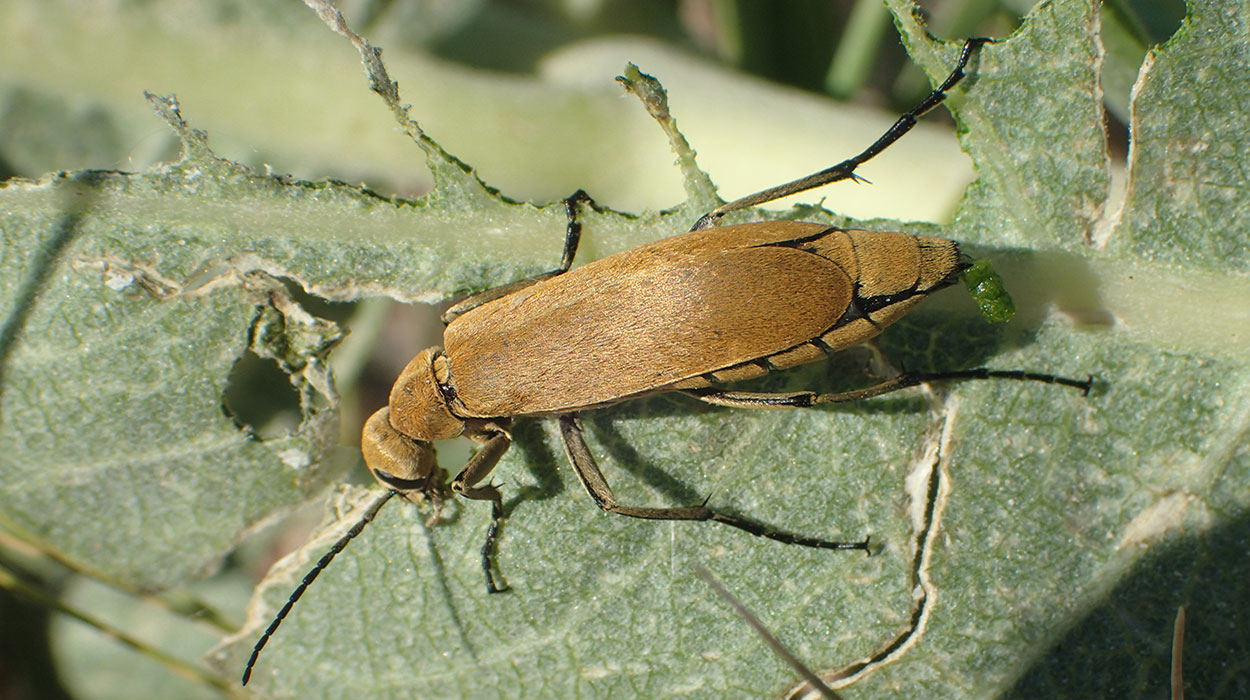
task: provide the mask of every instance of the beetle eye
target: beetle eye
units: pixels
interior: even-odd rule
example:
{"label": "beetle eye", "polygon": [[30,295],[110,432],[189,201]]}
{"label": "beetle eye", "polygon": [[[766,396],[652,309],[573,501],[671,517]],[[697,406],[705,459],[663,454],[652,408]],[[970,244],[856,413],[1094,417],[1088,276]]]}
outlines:
{"label": "beetle eye", "polygon": [[428,482],[428,477],[415,479],[406,479],[377,470],[370,470],[376,479],[395,490],[403,492],[408,491],[424,489]]}

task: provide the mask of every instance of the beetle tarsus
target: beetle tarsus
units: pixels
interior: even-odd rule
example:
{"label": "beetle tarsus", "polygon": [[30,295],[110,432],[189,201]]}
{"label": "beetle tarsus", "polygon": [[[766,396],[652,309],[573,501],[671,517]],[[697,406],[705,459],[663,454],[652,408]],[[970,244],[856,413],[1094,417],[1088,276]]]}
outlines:
{"label": "beetle tarsus", "polygon": [[505,583],[500,587],[496,582],[494,571],[494,554],[500,525],[504,519],[503,507],[500,499],[492,501],[492,515],[491,520],[484,543],[481,549],[482,567],[485,577],[488,595],[510,591],[510,587]]}
{"label": "beetle tarsus", "polygon": [[595,202],[584,190],[579,189],[564,200],[564,204],[568,221],[566,225],[566,235],[560,265],[553,273],[557,275],[569,270],[575,257],[579,245],[582,226],[579,219],[579,205],[586,205],[595,208]]}
{"label": "beetle tarsus", "polygon": [[863,550],[870,553],[869,546],[869,536],[858,542],[833,541],[815,538],[777,530],[754,521],[718,512],[708,511],[711,515],[710,519],[742,530],[756,536],[762,537],[784,543],[815,548],[837,550]]}
{"label": "beetle tarsus", "polygon": [[1080,390],[1083,396],[1088,396],[1095,380],[1092,374],[1081,380],[1045,373],[1039,373],[1020,370],[993,370],[986,368],[975,368],[975,369],[928,373],[906,373],[898,377],[895,381],[901,381],[905,387],[933,381],[951,381],[993,379],[1004,379],[1022,381],[1031,381],[1070,387]]}

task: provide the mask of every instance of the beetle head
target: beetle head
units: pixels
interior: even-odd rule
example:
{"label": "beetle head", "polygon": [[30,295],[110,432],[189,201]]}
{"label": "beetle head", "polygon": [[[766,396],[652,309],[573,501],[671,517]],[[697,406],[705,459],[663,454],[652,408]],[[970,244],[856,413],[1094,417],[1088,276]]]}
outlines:
{"label": "beetle head", "polygon": [[437,472],[438,467],[433,447],[429,442],[414,440],[403,435],[391,425],[389,407],[383,407],[373,414],[365,424],[362,434],[361,447],[366,465],[383,486],[406,493],[415,489],[425,491],[430,483],[430,477]]}

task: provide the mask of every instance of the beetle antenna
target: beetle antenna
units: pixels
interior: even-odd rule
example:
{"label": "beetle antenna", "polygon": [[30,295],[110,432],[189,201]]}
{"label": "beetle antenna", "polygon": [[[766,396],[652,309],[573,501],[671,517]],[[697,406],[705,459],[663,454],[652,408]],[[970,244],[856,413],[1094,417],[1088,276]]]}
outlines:
{"label": "beetle antenna", "polygon": [[260,653],[295,604],[315,579],[330,563],[336,555],[372,521],[385,503],[398,494],[397,490],[389,490],[373,502],[359,520],[320,559],[304,577],[254,646],[242,676],[242,685],[246,686],[249,680],[256,662]]}

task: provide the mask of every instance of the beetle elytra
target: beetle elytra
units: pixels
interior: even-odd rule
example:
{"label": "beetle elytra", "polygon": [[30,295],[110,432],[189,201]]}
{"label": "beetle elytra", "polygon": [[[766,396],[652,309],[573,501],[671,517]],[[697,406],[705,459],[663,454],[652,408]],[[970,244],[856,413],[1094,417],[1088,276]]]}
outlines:
{"label": "beetle elytra", "polygon": [[[582,485],[602,510],[638,518],[664,520],[714,520],[773,540],[813,547],[868,550],[868,540],[841,542],[788,533],[699,504],[685,507],[638,507],[619,504],[583,438],[579,412],[662,392],[680,392],[712,404],[746,408],[803,407],[864,399],[933,380],[1000,378],[1041,381],[1089,390],[1091,381],[1017,371],[970,370],[929,374],[908,373],[859,390],[835,393],[755,393],[725,390],[721,385],[825,358],[828,354],[869,340],[933,292],[954,283],[966,267],[956,243],[942,238],[841,229],[824,224],[780,220],[718,227],[724,214],[837,181],[858,178],[853,171],[902,136],[962,78],[972,51],[986,40],[968,40],[953,71],[929,96],[859,155],[812,175],[728,203],[700,217],[690,231],[571,268],[581,234],[578,209],[591,200],[580,191],[565,201],[568,217],[562,261],[555,270],[471,296],[447,310],[442,345],[418,352],[396,380],[387,405],[371,416],[363,429],[362,448],[367,466],[386,491],[305,578],[255,646],[243,678],[246,684],[259,652],[305,588],[390,497],[440,502],[449,492],[492,503],[492,515],[481,557],[489,591],[500,592],[492,573],[491,552],[503,509],[500,490],[486,480],[511,443],[510,420],[523,416],[556,417],[568,457]],[[481,445],[449,485],[435,458],[432,443],[464,435]]]}

